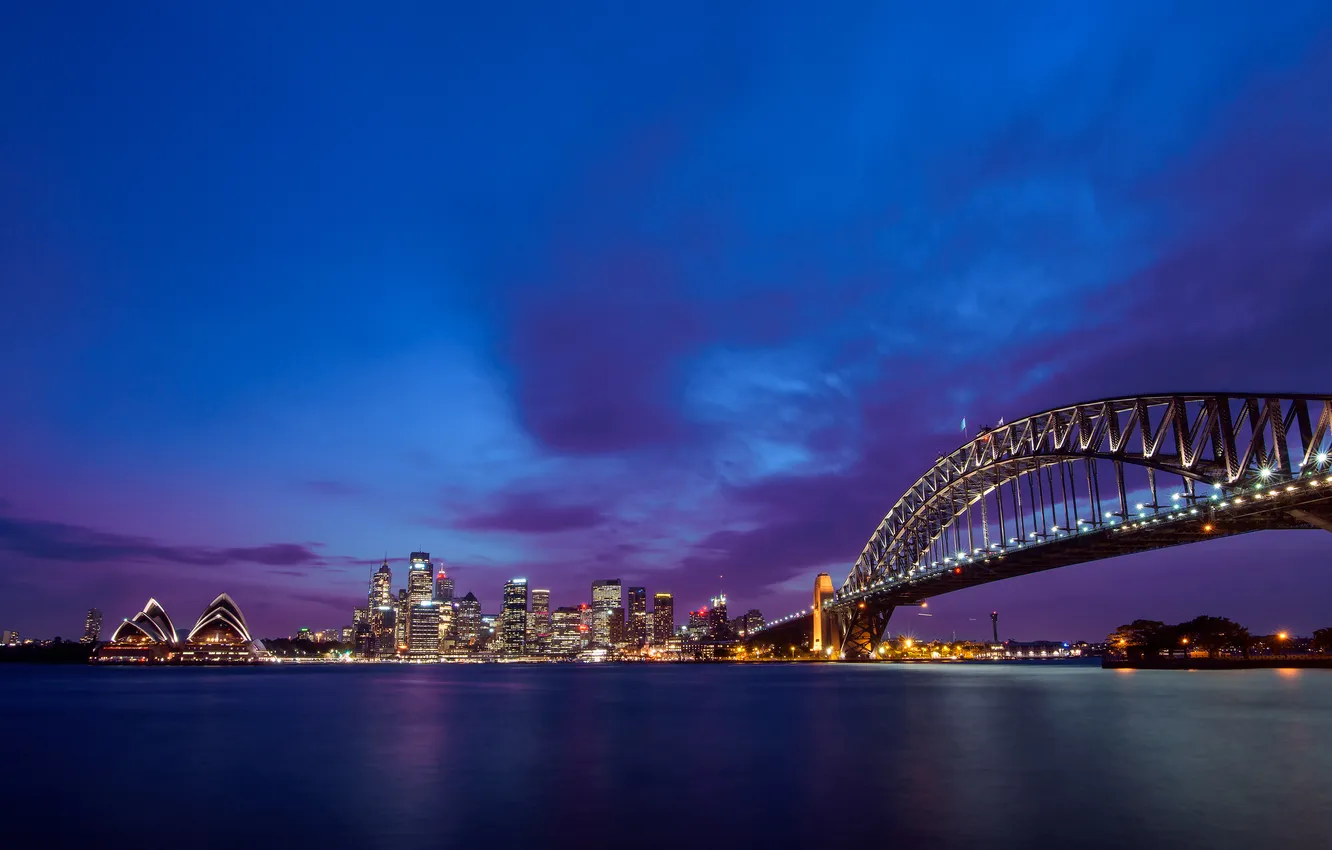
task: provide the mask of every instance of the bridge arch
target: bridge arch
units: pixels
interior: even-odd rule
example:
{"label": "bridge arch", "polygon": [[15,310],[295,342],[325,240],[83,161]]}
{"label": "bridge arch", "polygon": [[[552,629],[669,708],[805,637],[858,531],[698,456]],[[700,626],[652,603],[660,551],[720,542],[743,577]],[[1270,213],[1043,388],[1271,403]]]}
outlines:
{"label": "bridge arch", "polygon": [[928,469],[894,504],[869,539],[844,582],[825,607],[837,616],[841,648],[852,656],[873,653],[893,608],[974,584],[1125,553],[1266,528],[1332,528],[1332,395],[1212,393],[1176,393],[1101,399],[1043,411],[981,432]]}

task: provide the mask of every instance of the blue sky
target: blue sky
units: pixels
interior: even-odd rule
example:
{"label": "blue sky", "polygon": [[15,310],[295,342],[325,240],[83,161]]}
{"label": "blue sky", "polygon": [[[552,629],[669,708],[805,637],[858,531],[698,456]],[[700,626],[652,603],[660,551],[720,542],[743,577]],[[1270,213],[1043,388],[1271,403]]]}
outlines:
{"label": "blue sky", "polygon": [[[76,633],[87,606],[128,617],[151,593],[184,618],[227,589],[266,635],[347,622],[375,561],[426,548],[493,609],[505,578],[521,574],[573,605],[600,576],[675,592],[682,611],[724,588],[736,606],[780,614],[805,603],[816,571],[844,575],[882,514],[939,453],[956,446],[958,420],[994,421],[1085,398],[1176,389],[1328,390],[1327,349],[1314,321],[1332,308],[1332,110],[1332,14],[1323,3],[1274,4],[832,4],[483,4],[45,4],[0,11],[0,625],[33,634]],[[1098,637],[1128,618],[1228,614],[1260,630],[1327,626],[1328,544],[1311,532],[1229,541],[1037,575],[940,599],[928,627],[944,634],[999,606],[1018,637]],[[1270,586],[1243,579],[1255,557],[1273,565]]]}

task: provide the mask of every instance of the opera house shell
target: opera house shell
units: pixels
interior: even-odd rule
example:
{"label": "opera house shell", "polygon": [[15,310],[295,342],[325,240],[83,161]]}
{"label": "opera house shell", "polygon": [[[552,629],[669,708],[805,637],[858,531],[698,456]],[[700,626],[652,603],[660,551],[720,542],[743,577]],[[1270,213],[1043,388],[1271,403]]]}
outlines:
{"label": "opera house shell", "polygon": [[102,662],[225,664],[252,663],[260,660],[262,650],[253,641],[243,614],[230,596],[224,593],[214,599],[200,616],[184,640],[180,639],[172,622],[163,607],[154,599],[150,599],[142,611],[118,625],[109,642],[98,649],[93,660]]}

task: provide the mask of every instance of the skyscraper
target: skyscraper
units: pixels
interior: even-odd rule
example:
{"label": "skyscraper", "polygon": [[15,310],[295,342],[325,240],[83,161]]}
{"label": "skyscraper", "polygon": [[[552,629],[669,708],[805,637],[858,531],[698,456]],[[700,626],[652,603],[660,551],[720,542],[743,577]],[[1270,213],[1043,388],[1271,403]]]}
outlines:
{"label": "skyscraper", "polygon": [[383,563],[371,577],[369,585],[368,598],[368,607],[372,609],[393,604],[391,585],[392,581],[392,573],[386,557]]}
{"label": "skyscraper", "polygon": [[99,640],[102,618],[102,612],[97,608],[90,608],[87,613],[85,621],[85,632],[81,642],[87,644],[93,644]]}
{"label": "skyscraper", "polygon": [[645,588],[639,587],[630,587],[627,594],[628,610],[628,616],[626,642],[630,645],[640,647],[646,645],[648,641],[647,612],[647,597]]}
{"label": "skyscraper", "polygon": [[524,655],[526,651],[526,635],[528,604],[528,590],[526,578],[513,578],[504,587],[500,626],[502,630],[502,653],[515,658]]}
{"label": "skyscraper", "polygon": [[586,605],[576,607],[559,607],[552,612],[551,623],[550,654],[558,656],[570,657],[576,655],[586,647],[587,626],[582,622],[582,613]]}
{"label": "skyscraper", "polygon": [[409,608],[408,593],[407,588],[399,588],[397,595],[397,599],[395,607],[395,638],[396,648],[405,651],[407,647],[407,639]]}
{"label": "skyscraper", "polygon": [[[597,648],[610,648],[617,639],[622,639],[623,627],[623,607],[621,595],[622,587],[620,579],[605,579],[592,582],[592,604],[593,620],[592,645]],[[618,625],[614,622],[617,618],[621,621]]]}
{"label": "skyscraper", "polygon": [[448,577],[444,569],[441,566],[435,577],[435,584],[434,599],[438,602],[444,602],[453,600],[454,596],[454,583],[452,579]]}
{"label": "skyscraper", "polygon": [[391,658],[395,656],[399,639],[398,629],[397,606],[391,604],[376,607],[369,610],[370,626],[373,637],[374,655],[380,658]]}
{"label": "skyscraper", "polygon": [[433,595],[432,580],[433,576],[429,553],[425,552],[413,552],[410,556],[410,563],[407,586],[409,604],[414,606],[423,602],[431,601]]}
{"label": "skyscraper", "polygon": [[537,654],[548,650],[551,632],[551,618],[549,604],[550,591],[545,589],[532,589],[531,594],[531,608],[528,616],[526,642],[528,654]]}
{"label": "skyscraper", "polygon": [[474,648],[480,641],[482,632],[481,607],[479,602],[473,593],[469,591],[466,595],[459,600],[456,605],[454,629],[458,643],[465,647]]}
{"label": "skyscraper", "polygon": [[727,600],[724,593],[720,593],[711,599],[711,606],[707,614],[708,637],[712,640],[727,640],[731,638],[731,633],[727,610]]}
{"label": "skyscraper", "polygon": [[408,633],[408,659],[415,661],[438,661],[440,647],[438,607],[431,599],[410,605],[410,617]]}
{"label": "skyscraper", "polygon": [[654,644],[663,645],[674,635],[673,595],[669,593],[656,593],[654,597],[653,618],[653,634],[652,639]]}

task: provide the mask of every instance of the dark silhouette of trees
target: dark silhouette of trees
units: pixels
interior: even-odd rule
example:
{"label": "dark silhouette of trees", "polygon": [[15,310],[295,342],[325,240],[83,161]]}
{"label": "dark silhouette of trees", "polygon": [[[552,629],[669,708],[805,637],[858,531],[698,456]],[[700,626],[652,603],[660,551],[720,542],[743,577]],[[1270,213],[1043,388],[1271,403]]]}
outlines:
{"label": "dark silhouette of trees", "polygon": [[1238,649],[1248,658],[1250,639],[1250,634],[1246,628],[1226,618],[1202,615],[1189,621],[1172,627],[1181,643],[1187,639],[1190,644],[1206,650],[1209,658],[1216,658],[1222,650],[1229,648]]}
{"label": "dark silhouette of trees", "polygon": [[1326,653],[1332,653],[1332,627],[1315,630],[1312,637],[1314,646],[1320,651]]}

